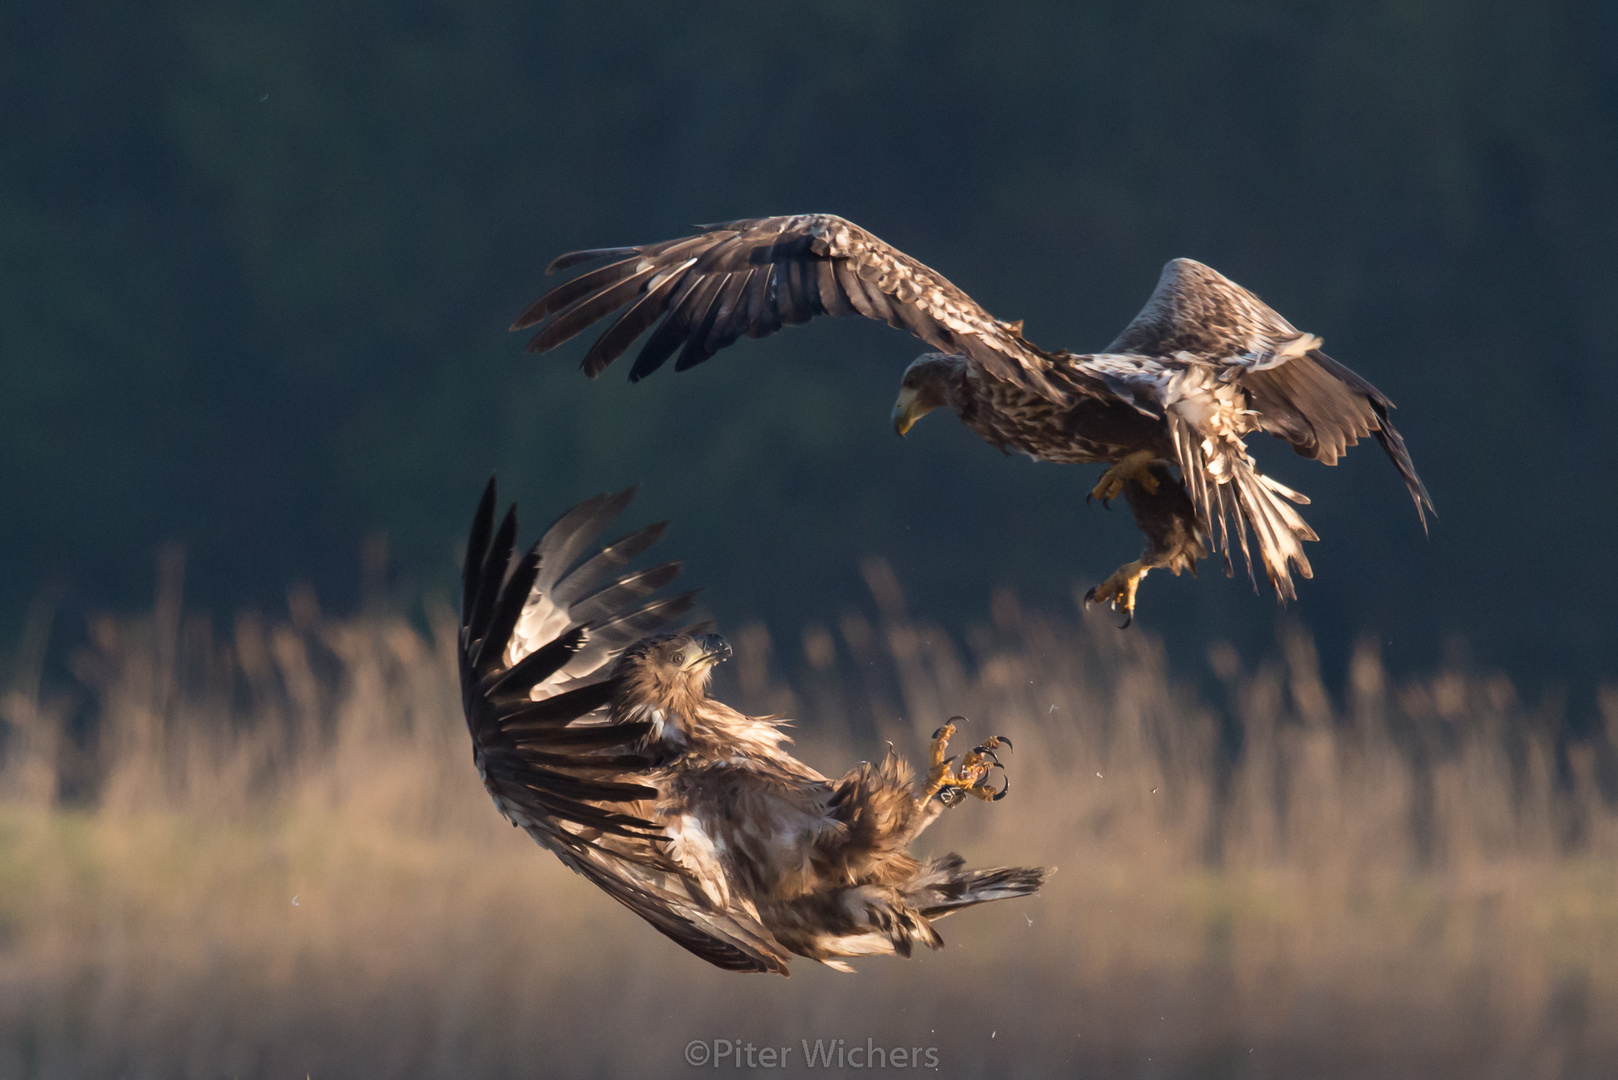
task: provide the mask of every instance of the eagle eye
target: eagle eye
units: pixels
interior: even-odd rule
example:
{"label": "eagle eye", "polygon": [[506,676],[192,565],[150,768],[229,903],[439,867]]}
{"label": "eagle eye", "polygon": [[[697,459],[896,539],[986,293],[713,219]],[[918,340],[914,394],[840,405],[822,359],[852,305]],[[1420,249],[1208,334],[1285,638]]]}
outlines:
{"label": "eagle eye", "polygon": [[678,651],[673,654],[671,659],[674,664],[678,665],[683,664],[685,659],[683,651]]}

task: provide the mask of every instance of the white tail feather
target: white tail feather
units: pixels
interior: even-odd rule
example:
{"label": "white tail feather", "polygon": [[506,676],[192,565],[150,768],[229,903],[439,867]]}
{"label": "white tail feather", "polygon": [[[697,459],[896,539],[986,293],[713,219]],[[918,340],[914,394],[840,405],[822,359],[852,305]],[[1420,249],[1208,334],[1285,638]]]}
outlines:
{"label": "white tail feather", "polygon": [[1247,533],[1251,530],[1269,580],[1283,601],[1296,598],[1291,575],[1293,567],[1303,578],[1312,578],[1312,569],[1301,543],[1319,539],[1291,504],[1308,505],[1308,498],[1260,472],[1238,437],[1217,435],[1204,438],[1183,419],[1172,419],[1172,434],[1186,489],[1210,537],[1215,539],[1230,566],[1232,533],[1238,539],[1250,578],[1255,580]]}

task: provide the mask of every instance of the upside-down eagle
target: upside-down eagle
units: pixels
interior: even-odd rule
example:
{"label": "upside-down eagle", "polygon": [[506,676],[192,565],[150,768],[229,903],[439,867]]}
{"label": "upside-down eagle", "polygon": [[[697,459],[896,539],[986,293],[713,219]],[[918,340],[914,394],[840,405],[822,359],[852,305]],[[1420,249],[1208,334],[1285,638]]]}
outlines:
{"label": "upside-down eagle", "polygon": [[792,952],[849,971],[844,958],[941,947],[933,921],[960,908],[1037,891],[1045,871],[1032,868],[968,869],[957,854],[919,861],[907,849],[943,810],[972,796],[994,801],[1007,790],[988,781],[1006,740],[990,737],[959,760],[945,757],[954,720],[934,732],[929,772],[919,783],[894,752],[830,780],[792,756],[779,718],[748,716],[707,696],[712,667],[730,656],[730,645],[713,633],[658,632],[692,607],[692,593],[655,597],[679,572],[675,562],[627,572],[622,568],[662,536],[660,523],[590,552],[595,540],[629,502],[632,491],[590,499],[565,514],[523,556],[515,553],[515,507],[494,527],[496,492],[492,479],[475,515],[464,566],[459,656],[464,709],[479,774],[502,813],[560,859],[683,947],[722,969],[786,973]]}
{"label": "upside-down eagle", "polygon": [[1105,501],[1124,494],[1149,544],[1139,559],[1122,567],[1086,595],[1132,616],[1138,582],[1153,568],[1190,569],[1217,544],[1230,574],[1233,534],[1256,586],[1247,532],[1252,531],[1268,578],[1282,601],[1296,597],[1290,571],[1313,576],[1301,542],[1318,538],[1291,505],[1308,499],[1257,470],[1244,439],[1256,430],[1283,438],[1301,455],[1331,465],[1360,438],[1374,433],[1403,477],[1424,528],[1431,501],[1388,414],[1393,404],[1375,387],[1321,351],[1321,337],[1299,331],[1250,292],[1206,266],[1186,258],[1169,261],[1144,309],[1101,354],[1043,350],[1023,337],[1021,322],[998,321],[940,274],[839,216],[812,214],[740,220],[704,227],[701,234],[648,245],[578,251],[556,258],[546,273],[598,260],[608,261],[551,289],[517,318],[513,331],[538,326],[527,350],[546,352],[622,308],[584,357],[582,367],[593,378],[656,325],[629,373],[634,382],[653,372],[678,351],[675,370],[690,368],[744,336],[761,337],[820,314],[867,316],[910,331],[940,352],[921,355],[905,371],[892,419],[901,436],[928,411],[947,406],[990,444],[1051,462],[1111,464],[1091,494]]}

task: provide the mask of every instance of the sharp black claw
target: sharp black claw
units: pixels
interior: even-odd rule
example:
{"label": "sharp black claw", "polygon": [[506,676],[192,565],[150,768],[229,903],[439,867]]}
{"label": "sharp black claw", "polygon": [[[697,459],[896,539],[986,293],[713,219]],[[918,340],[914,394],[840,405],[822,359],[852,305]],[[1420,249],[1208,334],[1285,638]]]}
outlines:
{"label": "sharp black claw", "polygon": [[992,749],[984,745],[974,748],[974,752],[994,762],[995,766],[1003,768],[997,756]]}
{"label": "sharp black claw", "polygon": [[1083,599],[1086,606],[1096,602],[1096,587],[1092,586],[1085,594]]}
{"label": "sharp black claw", "polygon": [[959,715],[951,717],[948,722],[954,724],[961,724],[970,722],[969,718]]}
{"label": "sharp black claw", "polygon": [[1132,610],[1126,610],[1124,621],[1117,627],[1121,630],[1126,629],[1132,624]]}
{"label": "sharp black claw", "polygon": [[1004,784],[1001,790],[992,797],[991,801],[1000,801],[1005,797],[1009,790],[1009,776],[1004,777]]}
{"label": "sharp black claw", "polygon": [[1013,743],[1009,738],[1002,736],[997,736],[1000,742],[1008,749],[1014,749]]}

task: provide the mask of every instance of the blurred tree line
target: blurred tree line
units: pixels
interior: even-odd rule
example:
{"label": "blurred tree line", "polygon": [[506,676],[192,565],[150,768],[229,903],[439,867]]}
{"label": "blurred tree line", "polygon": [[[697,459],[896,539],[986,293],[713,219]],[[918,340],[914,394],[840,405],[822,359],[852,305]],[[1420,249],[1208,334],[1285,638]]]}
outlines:
{"label": "blurred tree line", "polygon": [[[692,223],[809,209],[843,213],[932,265],[1046,347],[1101,348],[1141,305],[1167,257],[1195,256],[1249,286],[1387,393],[1442,517],[1425,540],[1394,472],[1373,444],[1328,471],[1265,439],[1253,446],[1278,477],[1311,495],[1316,578],[1292,610],[1337,658],[1357,635],[1378,635],[1394,668],[1431,665],[1459,639],[1479,664],[1586,686],[1616,670],[1618,575],[1605,543],[1618,525],[1614,176],[1618,176],[1618,9],[1597,3],[1193,2],[1105,5],[827,0],[816,3],[315,3],[104,5],[65,0],[0,7],[0,626],[13,635],[40,589],[64,590],[67,611],[145,603],[161,543],[186,545],[188,603],[224,614],[243,606],[280,607],[289,582],[307,580],[338,610],[360,601],[362,538],[388,537],[386,593],[448,592],[469,510],[491,469],[523,504],[530,535],[578,496],[643,480],[640,515],[674,518],[673,542],[725,625],[758,616],[794,642],[797,628],[865,602],[860,558],[886,556],[918,608],[950,625],[981,618],[996,585],[1053,610],[1139,550],[1128,516],[1084,507],[1095,472],[1000,457],[944,416],[897,440],[886,422],[899,373],[919,347],[884,327],[828,320],[730,350],[696,370],[630,387],[616,368],[594,385],[572,370],[585,346],[536,360],[503,327],[543,286],[544,263],[569,248],[666,239]],[[1278,606],[1206,566],[1202,582],[1150,579],[1139,619],[1189,662],[1219,638],[1252,653],[1269,649]]]}

